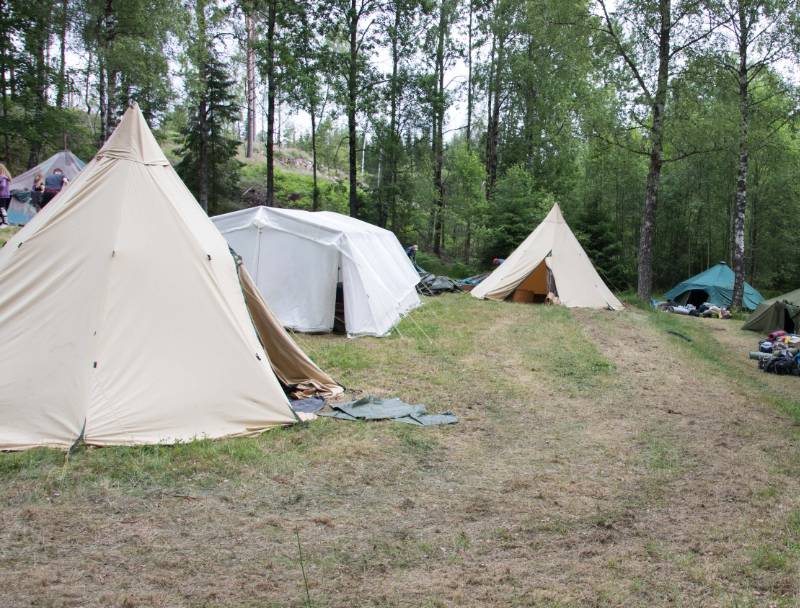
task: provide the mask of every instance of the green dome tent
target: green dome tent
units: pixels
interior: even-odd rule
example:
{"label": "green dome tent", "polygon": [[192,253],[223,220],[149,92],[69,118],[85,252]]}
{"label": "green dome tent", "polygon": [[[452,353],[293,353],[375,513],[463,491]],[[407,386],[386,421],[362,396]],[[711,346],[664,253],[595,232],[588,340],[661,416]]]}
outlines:
{"label": "green dome tent", "polygon": [[[696,306],[706,302],[722,307],[729,307],[732,302],[734,278],[734,273],[724,261],[680,283],[665,294],[666,298],[681,304],[692,304]],[[749,310],[754,310],[763,300],[761,294],[745,281],[744,288],[743,307]]]}
{"label": "green dome tent", "polygon": [[762,302],[750,316],[742,327],[742,329],[761,332],[765,334],[775,330],[781,329],[791,332],[796,332],[800,325],[800,288]]}

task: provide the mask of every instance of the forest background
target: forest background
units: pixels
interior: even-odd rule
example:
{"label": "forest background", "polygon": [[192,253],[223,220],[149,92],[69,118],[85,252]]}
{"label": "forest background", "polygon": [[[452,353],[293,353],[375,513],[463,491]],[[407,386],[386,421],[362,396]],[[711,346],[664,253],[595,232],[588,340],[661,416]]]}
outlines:
{"label": "forest background", "polygon": [[636,290],[643,299],[723,259],[737,272],[736,297],[744,279],[772,294],[800,286],[800,258],[795,252],[800,208],[797,76],[800,16],[797,0],[157,0],[0,0],[0,156],[15,175],[66,146],[86,161],[98,151],[130,101],[137,101],[182,178],[210,215],[257,204],[340,211],[393,230],[404,244],[418,243],[432,265],[443,259],[452,273],[466,275],[511,252],[557,202],[606,281],[616,290]]}

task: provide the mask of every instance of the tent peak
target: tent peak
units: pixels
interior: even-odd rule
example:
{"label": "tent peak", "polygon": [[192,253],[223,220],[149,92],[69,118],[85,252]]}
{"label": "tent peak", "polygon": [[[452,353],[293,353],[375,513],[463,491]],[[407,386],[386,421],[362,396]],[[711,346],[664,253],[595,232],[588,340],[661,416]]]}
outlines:
{"label": "tent peak", "polygon": [[121,159],[149,165],[170,165],[149,127],[137,103],[133,101],[124,114],[119,123],[98,154],[98,158],[104,157]]}

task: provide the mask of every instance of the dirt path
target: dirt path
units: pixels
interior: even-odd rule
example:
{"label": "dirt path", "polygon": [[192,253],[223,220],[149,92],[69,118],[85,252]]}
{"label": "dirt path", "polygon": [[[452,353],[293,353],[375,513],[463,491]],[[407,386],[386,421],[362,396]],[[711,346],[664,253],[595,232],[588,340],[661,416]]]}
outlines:
{"label": "dirt path", "polygon": [[[301,430],[264,437],[263,445],[284,457],[236,465],[225,478],[196,476],[174,487],[132,491],[129,480],[113,481],[106,474],[78,483],[62,495],[30,499],[37,481],[23,477],[5,492],[0,515],[0,584],[11,592],[11,606],[304,606],[305,600],[295,529],[299,531],[312,606],[524,606],[791,605],[797,597],[797,547],[800,540],[800,489],[796,438],[787,420],[693,356],[638,312],[606,313],[487,303],[449,296],[426,307],[419,316],[420,332],[405,324],[402,337],[389,341],[357,341],[335,356],[350,357],[349,383],[456,411],[463,420],[453,428],[427,429],[321,421]],[[331,337],[303,337],[303,344],[324,354],[343,347]]]}

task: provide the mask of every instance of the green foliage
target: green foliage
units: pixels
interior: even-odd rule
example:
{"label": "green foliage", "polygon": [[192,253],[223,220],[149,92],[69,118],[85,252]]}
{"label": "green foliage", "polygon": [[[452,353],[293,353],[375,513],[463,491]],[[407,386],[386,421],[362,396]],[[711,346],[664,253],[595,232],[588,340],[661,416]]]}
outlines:
{"label": "green foliage", "polygon": [[190,81],[190,96],[187,123],[181,132],[182,137],[181,160],[175,168],[201,203],[211,215],[219,209],[224,201],[238,195],[239,162],[235,159],[239,145],[239,140],[228,135],[227,128],[239,118],[239,111],[233,91],[234,80],[229,76],[230,67],[219,58],[212,42],[204,0],[199,0],[196,12],[195,42],[190,49],[189,58],[193,68],[189,73]]}
{"label": "green foliage", "polygon": [[513,165],[498,181],[489,206],[489,232],[485,257],[507,257],[530,233],[542,220],[554,202],[552,196],[535,188],[534,179],[530,172],[522,165]]}
{"label": "green foliage", "polygon": [[476,266],[471,266],[459,261],[448,261],[434,255],[419,251],[416,257],[418,265],[427,271],[437,275],[442,275],[454,278],[464,278],[478,274],[481,270]]}
{"label": "green foliage", "polygon": [[[288,208],[312,209],[312,202],[313,183],[311,176],[305,173],[294,172],[275,168],[275,200],[277,205]],[[333,211],[346,214],[348,207],[348,192],[345,184],[340,181],[321,179],[319,183],[320,201],[320,210]],[[266,176],[266,164],[262,162],[252,162],[244,164],[241,170],[241,189],[248,191],[247,200],[257,205],[263,200],[261,190],[265,184]]]}
{"label": "green foliage", "polygon": [[609,214],[596,202],[588,204],[573,226],[575,232],[590,259],[604,280],[615,290],[621,290],[634,285],[635,279],[626,269],[623,264],[621,244],[616,237],[614,227]]}

